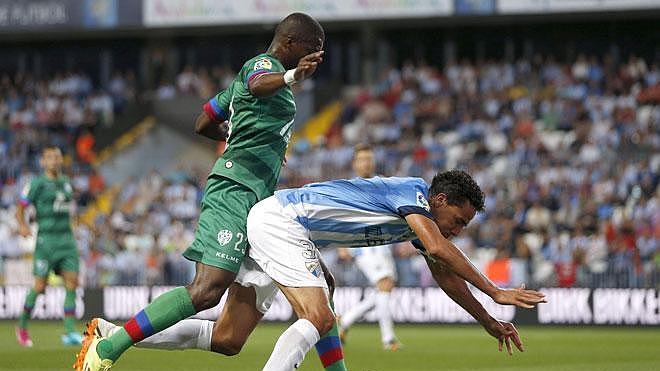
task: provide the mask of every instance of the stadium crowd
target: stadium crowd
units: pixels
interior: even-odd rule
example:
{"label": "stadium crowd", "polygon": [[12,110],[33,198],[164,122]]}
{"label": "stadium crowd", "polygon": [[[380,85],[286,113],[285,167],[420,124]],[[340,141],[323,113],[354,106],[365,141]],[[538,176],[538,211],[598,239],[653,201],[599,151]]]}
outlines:
{"label": "stadium crowd", "polygon": [[[514,62],[455,63],[440,67],[406,62],[401,68],[387,68],[372,86],[346,88],[343,111],[329,132],[316,143],[299,139],[292,147],[280,179],[281,187],[298,186],[308,182],[352,176],[350,168],[353,145],[368,141],[375,150],[379,173],[388,176],[421,176],[429,181],[438,169],[461,167],[473,174],[487,196],[486,208],[455,241],[495,282],[512,286],[526,281],[529,285],[612,287],[657,286],[660,282],[660,254],[657,247],[660,230],[660,200],[658,192],[660,157],[660,73],[657,65],[633,56],[618,64],[610,55],[602,58],[581,55],[571,64],[557,62],[554,58],[537,56]],[[59,144],[72,159],[73,185],[80,198],[91,200],[103,190],[103,181],[79,154],[77,140],[93,125],[110,122],[114,112],[136,96],[134,76],[116,74],[105,91],[95,91],[86,75],[72,73],[41,82],[26,76],[0,80],[0,178],[2,186],[0,257],[17,258],[29,254],[29,248],[20,242],[12,225],[12,206],[22,185],[38,168],[38,150],[45,142]],[[193,268],[180,254],[192,240],[205,174],[194,169],[162,175],[157,172],[121,184],[110,215],[99,214],[90,226],[77,222],[76,233],[84,262],[84,284],[91,287],[115,284],[181,284],[190,281]],[[185,67],[173,82],[164,82],[153,92],[157,98],[169,98],[182,94],[209,97],[231,77],[229,69]],[[408,243],[394,246],[400,286],[426,286],[432,282],[420,258]],[[325,257],[341,284],[358,285],[365,282],[354,267],[332,252]]]}
{"label": "stadium crowd", "polygon": [[[558,63],[554,58],[540,56],[511,63],[492,61],[476,64],[465,61],[439,69],[433,66],[405,63],[401,69],[387,68],[372,87],[355,89],[345,98],[345,109],[327,136],[318,143],[302,141],[295,144],[281,179],[283,184],[294,185],[322,179],[351,176],[350,167],[353,144],[366,141],[373,144],[380,173],[385,175],[420,176],[430,181],[437,169],[462,167],[474,175],[487,196],[486,211],[478,215],[467,230],[456,242],[494,281],[511,286],[525,282],[537,285],[619,287],[657,285],[660,260],[657,246],[660,235],[660,200],[658,192],[658,168],[660,164],[660,72],[656,63],[650,65],[634,56],[619,64],[609,55],[602,59],[580,55],[573,64]],[[406,285],[429,284],[429,277],[413,277],[423,264],[416,259],[399,259],[400,283]],[[344,281],[355,283],[355,270],[344,262],[339,262],[340,271],[348,271]],[[411,257],[411,248],[408,244],[394,247],[399,257]]]}

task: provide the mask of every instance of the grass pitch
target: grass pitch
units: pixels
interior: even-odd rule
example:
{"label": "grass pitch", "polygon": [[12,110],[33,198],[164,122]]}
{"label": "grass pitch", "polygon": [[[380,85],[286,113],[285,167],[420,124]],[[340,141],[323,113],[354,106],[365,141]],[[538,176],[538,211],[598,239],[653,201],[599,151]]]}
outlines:
{"label": "grass pitch", "polygon": [[[534,327],[519,328],[526,347],[526,353],[515,353],[512,357],[497,351],[497,342],[476,326],[431,325],[427,326],[397,326],[396,331],[405,348],[396,352],[386,352],[381,349],[378,328],[374,325],[363,325],[352,328],[344,350],[349,370],[363,371],[398,370],[414,371],[431,370],[498,370],[607,371],[660,370],[660,329],[557,327],[548,328]],[[220,370],[260,370],[267,359],[277,338],[286,325],[261,323],[239,356],[228,357],[195,350],[173,351],[130,349],[120,360],[114,369],[138,371],[173,370],[215,371]],[[35,347],[30,349],[21,348],[15,341],[13,329],[14,322],[0,322],[0,370],[70,370],[77,349],[60,345],[61,322],[31,321],[30,328]],[[308,355],[301,370],[323,370],[313,350]]]}

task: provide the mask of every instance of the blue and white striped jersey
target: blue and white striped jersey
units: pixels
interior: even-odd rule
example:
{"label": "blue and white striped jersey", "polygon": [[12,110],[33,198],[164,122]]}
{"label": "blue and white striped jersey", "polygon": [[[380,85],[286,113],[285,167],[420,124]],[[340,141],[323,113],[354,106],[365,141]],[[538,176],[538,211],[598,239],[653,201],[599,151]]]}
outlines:
{"label": "blue and white striped jersey", "polygon": [[300,223],[309,230],[311,240],[318,248],[333,247],[360,247],[381,245],[412,240],[417,238],[403,217],[410,214],[421,214],[431,217],[427,200],[429,187],[422,178],[375,177],[369,179],[357,178],[309,184],[301,188],[283,190],[275,192],[275,196],[284,207],[294,210]]}

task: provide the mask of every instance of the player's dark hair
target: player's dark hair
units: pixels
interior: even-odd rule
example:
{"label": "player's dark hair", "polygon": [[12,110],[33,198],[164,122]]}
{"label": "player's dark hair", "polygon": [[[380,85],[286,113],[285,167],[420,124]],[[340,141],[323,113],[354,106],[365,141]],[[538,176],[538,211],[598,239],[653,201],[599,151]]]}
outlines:
{"label": "player's dark hair", "polygon": [[325,33],[320,23],[310,16],[303,13],[292,13],[286,17],[276,26],[275,33],[275,38],[291,37],[298,40],[316,42],[319,38],[325,41]]}
{"label": "player's dark hair", "polygon": [[462,205],[467,201],[474,207],[476,211],[484,211],[484,194],[478,185],[470,175],[462,170],[452,170],[438,173],[433,179],[429,191],[429,196],[433,197],[441,193],[445,194],[447,198],[447,202],[451,205],[458,206]]}

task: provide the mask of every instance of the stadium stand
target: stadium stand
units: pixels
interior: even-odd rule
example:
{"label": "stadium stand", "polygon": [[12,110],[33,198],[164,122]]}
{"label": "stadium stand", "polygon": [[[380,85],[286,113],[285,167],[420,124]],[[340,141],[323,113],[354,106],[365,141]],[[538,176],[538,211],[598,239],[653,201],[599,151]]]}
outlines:
{"label": "stadium stand", "polygon": [[[465,61],[443,67],[407,63],[401,68],[386,69],[371,87],[347,89],[339,117],[320,138],[301,137],[293,146],[280,182],[285,187],[331,178],[348,177],[353,144],[366,141],[375,145],[380,174],[431,177],[435,169],[459,167],[471,170],[488,195],[487,209],[456,242],[495,280],[507,286],[529,281],[539,285],[606,287],[636,287],[657,285],[659,214],[657,194],[660,138],[657,133],[660,74],[657,66],[635,57],[617,65],[610,57],[580,56],[571,64],[557,62],[550,56],[508,63],[493,61],[477,64]],[[78,224],[77,234],[85,262],[85,284],[92,287],[113,284],[181,284],[190,280],[191,265],[179,256],[191,238],[205,174],[184,172],[162,175],[155,172],[141,179],[131,179],[120,185],[108,215],[98,214],[91,225]],[[12,220],[11,205],[23,183],[37,168],[36,154],[42,143],[58,143],[70,157],[74,184],[83,208],[103,190],[103,179],[89,166],[90,130],[96,124],[106,125],[127,96],[119,75],[114,78],[109,92],[94,91],[84,74],[57,75],[51,81],[37,81],[29,76],[3,77],[1,166],[3,219]],[[187,65],[172,84],[175,95],[206,95],[225,80],[228,73],[216,73],[212,83],[203,67],[195,72]],[[411,247],[402,245],[395,248],[401,284],[410,286],[427,285],[431,283]],[[22,256],[10,223],[3,223],[3,257]],[[342,284],[363,283],[356,269],[331,256]]]}

